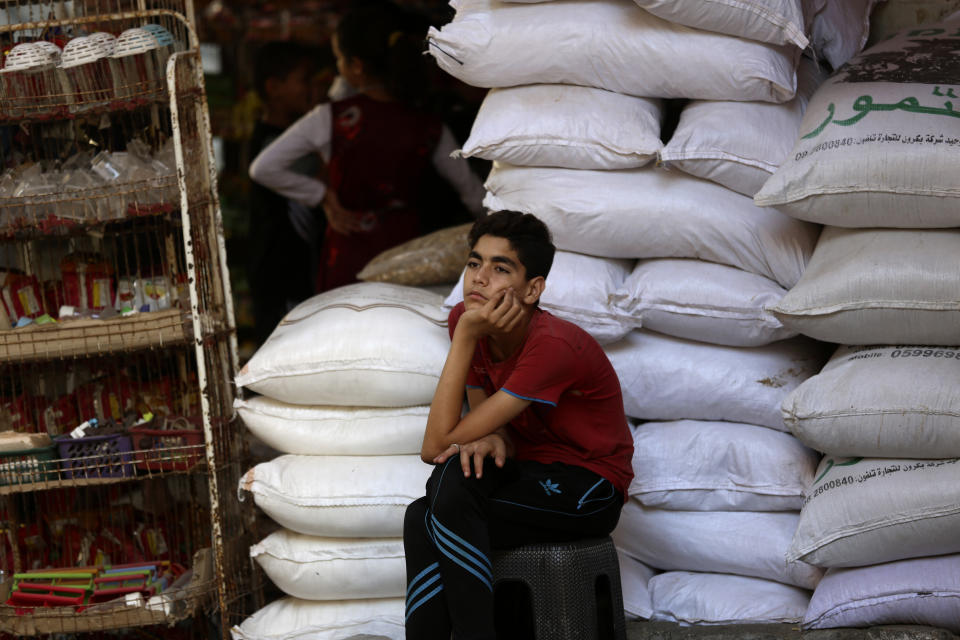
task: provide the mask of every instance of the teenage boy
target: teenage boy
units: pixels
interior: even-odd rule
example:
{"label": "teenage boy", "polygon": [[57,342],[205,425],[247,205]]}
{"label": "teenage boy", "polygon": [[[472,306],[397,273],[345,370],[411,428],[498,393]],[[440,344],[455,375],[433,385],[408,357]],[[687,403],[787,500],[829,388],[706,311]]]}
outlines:
{"label": "teenage boy", "polygon": [[[469,235],[470,252],[463,282],[464,300],[449,313],[451,347],[432,402],[421,451],[423,461],[437,465],[427,484],[426,496],[412,503],[406,511],[404,538],[407,572],[406,629],[409,640],[430,638],[495,639],[490,551],[534,542],[565,541],[606,535],[616,526],[632,475],[632,440],[625,417],[618,378],[600,346],[584,330],[537,308],[555,252],[547,227],[533,215],[504,210],[477,221]],[[464,388],[470,410],[461,418]]]}

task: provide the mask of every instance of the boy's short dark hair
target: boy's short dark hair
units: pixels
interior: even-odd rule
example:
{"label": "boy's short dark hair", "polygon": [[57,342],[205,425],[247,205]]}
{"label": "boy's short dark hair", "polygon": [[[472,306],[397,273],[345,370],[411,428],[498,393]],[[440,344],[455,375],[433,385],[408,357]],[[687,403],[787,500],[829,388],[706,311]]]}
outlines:
{"label": "boy's short dark hair", "polygon": [[488,235],[507,239],[524,267],[527,280],[540,276],[546,278],[552,265],[555,250],[549,230],[543,222],[532,214],[506,210],[491,213],[480,219],[472,226],[468,236],[470,248],[474,247],[481,236]]}
{"label": "boy's short dark hair", "polygon": [[290,41],[273,41],[263,44],[257,51],[254,66],[254,88],[262,98],[266,98],[266,82],[272,78],[285,78],[293,71],[303,66],[312,64],[311,50],[307,47],[298,43]]}

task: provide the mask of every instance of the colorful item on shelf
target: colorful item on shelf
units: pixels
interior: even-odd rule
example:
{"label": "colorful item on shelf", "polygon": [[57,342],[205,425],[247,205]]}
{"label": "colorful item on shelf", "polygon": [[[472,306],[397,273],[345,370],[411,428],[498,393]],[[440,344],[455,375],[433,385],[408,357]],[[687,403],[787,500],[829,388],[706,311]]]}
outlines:
{"label": "colorful item on shelf", "polygon": [[78,478],[106,478],[129,477],[134,475],[131,452],[132,448],[131,437],[123,434],[112,434],[110,435],[92,435],[76,438],[61,436],[56,439],[57,447],[62,460],[63,476],[69,479]]}
{"label": "colorful item on shelf", "polygon": [[33,319],[46,314],[45,301],[39,281],[34,275],[25,275],[7,271],[0,273],[0,302],[3,306],[6,314],[14,324],[25,318]]}
{"label": "colorful item on shelf", "polygon": [[112,266],[97,255],[76,253],[67,256],[60,262],[65,303],[82,309],[100,310],[114,305],[115,295]]}
{"label": "colorful item on shelf", "polygon": [[161,593],[185,572],[184,566],[168,561],[153,562],[71,568],[42,569],[14,574],[10,595],[5,604],[14,607],[17,615],[29,615],[38,607],[73,607],[77,614],[90,606],[135,594],[148,598]]}

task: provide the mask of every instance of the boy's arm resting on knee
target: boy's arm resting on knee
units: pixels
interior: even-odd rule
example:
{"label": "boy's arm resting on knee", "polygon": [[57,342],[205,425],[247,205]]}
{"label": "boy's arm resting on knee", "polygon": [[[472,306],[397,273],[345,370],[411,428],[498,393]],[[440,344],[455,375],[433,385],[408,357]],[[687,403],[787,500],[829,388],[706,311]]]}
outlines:
{"label": "boy's arm resting on knee", "polygon": [[[530,405],[530,401],[521,399],[502,391],[498,391],[475,409],[466,414],[461,420],[458,415],[451,427],[431,433],[429,418],[420,457],[426,462],[434,462],[442,454],[447,453],[452,444],[467,445],[494,434],[503,440],[505,455],[512,454],[512,442],[506,433],[505,426]],[[433,413],[433,405],[431,405],[431,416]]]}
{"label": "boy's arm resting on knee", "polygon": [[471,411],[461,419],[462,402],[466,379],[478,338],[467,331],[461,331],[459,325],[453,337],[451,346],[431,406],[421,451],[421,458],[430,464],[453,444],[471,443],[498,430],[519,414],[529,405],[530,401],[515,397],[502,391],[497,392],[474,407],[473,402],[478,396],[471,397]]}

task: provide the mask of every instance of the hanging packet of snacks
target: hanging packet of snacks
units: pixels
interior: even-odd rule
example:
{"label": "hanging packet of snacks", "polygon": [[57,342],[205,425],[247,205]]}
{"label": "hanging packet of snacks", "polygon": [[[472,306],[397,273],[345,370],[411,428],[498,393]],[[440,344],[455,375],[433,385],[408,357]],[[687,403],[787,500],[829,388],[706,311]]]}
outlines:
{"label": "hanging packet of snacks", "polygon": [[142,279],[143,287],[143,295],[144,301],[149,307],[149,311],[157,311],[170,308],[172,304],[173,288],[169,280],[166,276],[160,275],[158,276],[146,277]]}
{"label": "hanging packet of snacks", "polygon": [[115,295],[112,266],[99,256],[92,254],[70,254],[61,261],[61,268],[65,304],[81,309],[101,310],[106,307],[114,305]]}
{"label": "hanging packet of snacks", "polygon": [[0,275],[0,297],[11,324],[16,324],[26,318],[32,319],[37,318],[46,313],[43,296],[39,281],[35,276],[8,272]]}

